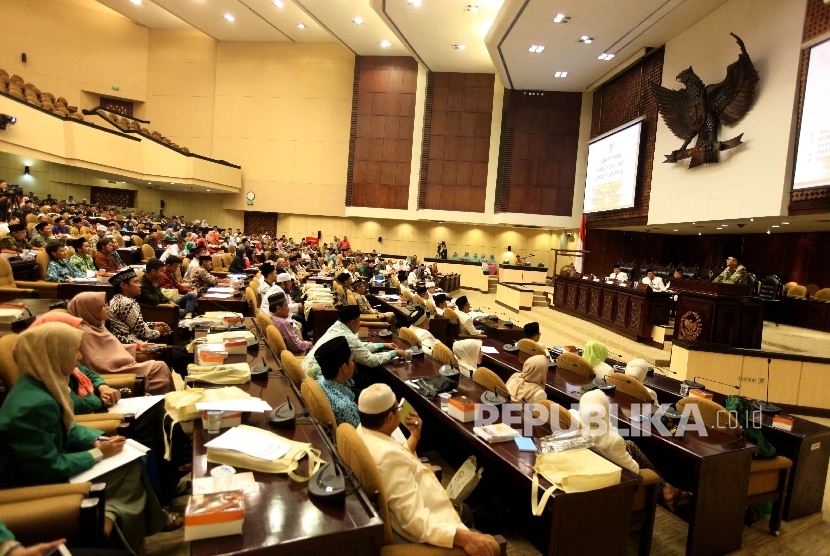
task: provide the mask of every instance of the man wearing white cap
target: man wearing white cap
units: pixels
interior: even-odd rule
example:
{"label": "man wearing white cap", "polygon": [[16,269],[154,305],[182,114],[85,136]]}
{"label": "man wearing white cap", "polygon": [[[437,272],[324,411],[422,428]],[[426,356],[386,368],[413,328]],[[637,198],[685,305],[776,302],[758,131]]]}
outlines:
{"label": "man wearing white cap", "polygon": [[[262,297],[260,309],[267,314],[269,313],[269,297],[278,293],[283,293],[287,299],[291,299],[281,286],[280,284],[282,284],[292,280],[292,276],[285,271],[278,274],[275,282]],[[299,313],[303,310],[303,305],[290,301],[289,302],[289,318],[291,318]]]}
{"label": "man wearing white cap", "polygon": [[472,556],[493,556],[494,548],[487,536],[471,531],[463,524],[445,490],[430,469],[420,462],[415,452],[422,430],[420,417],[413,411],[407,416],[406,425],[411,433],[406,445],[401,445],[391,436],[400,424],[397,400],[390,387],[385,384],[373,384],[362,391],[359,397],[358,406],[361,426],[357,430],[377,465],[386,496],[391,519],[391,525],[396,537],[403,542],[423,543],[446,548],[457,546]]}
{"label": "man wearing white cap", "polygon": [[107,229],[105,225],[98,224],[96,227],[96,234],[90,237],[89,241],[90,247],[93,252],[97,250],[97,242],[101,239],[106,236]]}

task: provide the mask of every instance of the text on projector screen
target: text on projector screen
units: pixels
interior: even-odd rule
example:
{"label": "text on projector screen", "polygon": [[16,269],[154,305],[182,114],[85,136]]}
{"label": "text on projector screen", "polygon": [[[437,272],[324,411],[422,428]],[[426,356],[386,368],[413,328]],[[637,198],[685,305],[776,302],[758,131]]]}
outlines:
{"label": "text on projector screen", "polygon": [[631,124],[627,124],[623,128],[589,144],[588,164],[583,212],[587,213],[630,208],[634,206],[637,173],[638,167],[640,137],[642,121]]}
{"label": "text on projector screen", "polygon": [[830,186],[830,40],[811,48],[810,54],[807,79],[796,160],[793,189],[800,189],[825,186]]}

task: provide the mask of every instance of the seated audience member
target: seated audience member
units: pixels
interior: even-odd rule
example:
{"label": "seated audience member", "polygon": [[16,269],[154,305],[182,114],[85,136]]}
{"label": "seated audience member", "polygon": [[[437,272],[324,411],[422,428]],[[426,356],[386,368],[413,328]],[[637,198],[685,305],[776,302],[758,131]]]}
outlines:
{"label": "seated audience member", "polygon": [[400,295],[403,297],[406,291],[411,296],[413,293],[409,286],[409,280],[408,275],[406,271],[399,271],[398,276]]}
{"label": "seated audience member", "polygon": [[681,270],[677,269],[675,269],[673,273],[673,279],[683,279],[683,274]]}
{"label": "seated audience member", "polygon": [[[102,431],[82,426],[74,422],[73,410],[69,395],[68,381],[76,366],[83,333],[64,323],[48,323],[22,333],[18,338],[14,350],[14,358],[22,374],[0,408],[0,439],[4,448],[0,453],[0,489],[67,482],[70,477],[91,468],[99,461],[116,455],[122,451],[126,439],[120,436],[102,438]],[[141,461],[135,460],[95,479],[106,484],[105,526],[114,529],[110,539],[126,541],[126,548],[143,555],[145,536],[182,527],[181,517],[169,514],[162,509]]]}
{"label": "seated audience member", "polygon": [[184,239],[178,239],[174,242],[171,242],[167,248],[164,252],[159,258],[161,261],[166,263],[168,257],[173,256],[180,257],[184,256],[184,247],[185,243]]}
{"label": "seated audience member", "polygon": [[413,302],[417,304],[425,306],[426,299],[429,299],[427,287],[423,286],[418,286],[415,290],[415,295],[413,298]]}
{"label": "seated audience member", "polygon": [[318,346],[335,337],[346,337],[356,362],[369,367],[376,367],[382,365],[396,357],[404,357],[404,350],[400,349],[393,343],[384,343],[364,342],[358,338],[357,333],[360,326],[360,313],[357,305],[347,305],[339,309],[339,320],[332,325],[321,337],[303,360],[301,365],[307,376],[316,380],[320,375],[320,367],[315,358],[315,352]]}
{"label": "seated audience member", "polygon": [[444,309],[446,309],[448,305],[447,298],[444,293],[438,293],[433,297],[433,301],[435,305],[435,309],[436,315],[443,317],[444,315]]}
{"label": "seated audience member", "polygon": [[193,273],[190,280],[191,285],[196,295],[200,296],[207,292],[208,289],[215,286],[219,283],[219,279],[211,274],[212,268],[212,257],[209,255],[201,255],[199,258],[199,265]]}
{"label": "seated audience member", "polygon": [[228,269],[229,273],[239,274],[243,274],[246,268],[247,268],[246,259],[247,250],[243,247],[238,247]]}
{"label": "seated audience member", "polygon": [[582,425],[583,435],[591,436],[594,442],[596,450],[602,455],[616,464],[638,474],[640,468],[650,469],[660,476],[661,495],[669,509],[674,511],[680,502],[687,502],[691,497],[691,493],[681,491],[665,481],[657,470],[648,459],[631,440],[623,439],[611,425],[609,403],[605,393],[600,390],[594,390],[581,395],[579,406],[579,414]]}
{"label": "seated audience member", "polygon": [[[130,432],[130,438],[152,449],[159,476],[164,501],[183,494],[190,485],[189,480],[176,490],[181,476],[178,471],[179,466],[186,466],[192,462],[192,443],[178,423],[173,428],[175,455],[170,462],[165,459],[165,429],[169,430],[169,426],[163,427],[166,413],[163,404],[158,403],[137,417]],[[75,416],[104,411],[118,402],[121,397],[121,392],[108,386],[104,378],[79,362],[77,366],[69,377],[70,398],[73,404]],[[61,322],[79,330],[84,323],[83,319],[59,311],[51,311],[37,318],[30,329],[49,322]],[[84,352],[84,342],[88,342],[86,331],[81,342],[81,357]],[[102,306],[107,307],[101,299]]]}
{"label": "seated audience member", "polygon": [[386,312],[382,313],[371,306],[365,296],[366,292],[366,283],[363,281],[358,281],[353,286],[353,291],[355,299],[362,315],[370,315],[368,314],[382,315],[385,321],[395,324],[396,320],[394,313],[390,312]]}
{"label": "seated audience member", "polygon": [[193,273],[200,267],[201,263],[199,259],[201,255],[207,254],[204,248],[197,245],[191,251],[190,255],[191,259],[186,269],[183,277],[183,281],[189,283],[191,282]]}
{"label": "seated audience member", "polygon": [[48,222],[44,221],[37,224],[34,228],[36,231],[35,235],[31,238],[30,244],[33,248],[35,247],[44,248],[48,242],[52,240],[52,226]]}
{"label": "seated audience member", "polygon": [[49,542],[35,544],[28,547],[22,545],[4,523],[0,520],[0,555],[7,556],[50,556],[56,553],[59,546],[66,543],[66,539],[59,539]]}
{"label": "seated audience member", "polygon": [[529,358],[525,361],[521,372],[513,374],[506,383],[507,389],[515,401],[521,401],[525,403],[535,403],[546,398],[545,387],[545,383],[548,371],[548,358],[543,355],[537,355]]}
{"label": "seated audience member", "polygon": [[337,425],[346,422],[356,427],[360,425],[359,415],[354,393],[351,387],[355,367],[348,341],[343,336],[330,339],[319,347],[316,351],[316,358],[321,370],[321,376],[316,380],[326,395],[334,413]]}
{"label": "seated audience member", "polygon": [[86,276],[88,271],[97,272],[97,268],[94,263],[92,256],[90,255],[91,249],[89,241],[82,237],[71,242],[71,243],[76,252],[70,257],[70,263],[74,266]]}
{"label": "seated audience member", "polygon": [[[649,366],[645,360],[641,359],[633,359],[626,366],[625,374],[634,378],[642,384],[647,375]],[[659,402],[655,391],[647,387],[645,387],[655,404],[659,404]]]}
{"label": "seated audience member", "polygon": [[434,299],[434,297],[437,293],[437,291],[436,286],[434,281],[428,281],[424,284],[427,289],[427,297],[423,297],[426,299]]}
{"label": "seated audience member", "polygon": [[481,351],[482,341],[477,339],[465,339],[454,341],[452,348],[453,352],[459,364],[459,369],[464,376],[471,377],[473,372],[477,369],[481,362],[484,353]]}
{"label": "seated audience member", "polygon": [[191,318],[196,314],[197,304],[197,299],[195,294],[189,292],[179,296],[175,301],[167,298],[162,290],[162,278],[166,271],[164,262],[156,258],[152,258],[145,264],[145,273],[139,282],[141,287],[141,292],[138,298],[138,302],[151,306],[156,306],[162,304],[172,303],[178,306],[181,314],[186,318]]}
{"label": "seated audience member", "polygon": [[432,471],[420,461],[416,454],[416,448],[422,432],[421,419],[414,410],[407,416],[406,425],[411,433],[406,445],[399,444],[391,435],[400,426],[400,420],[397,399],[387,384],[373,384],[362,391],[358,401],[358,408],[361,425],[357,430],[378,467],[388,505],[392,529],[401,542],[422,543],[447,548],[458,546],[468,554],[478,556],[493,556],[494,549],[487,537],[477,532],[470,531],[456,511],[445,490]]}
{"label": "seated audience member", "polygon": [[596,378],[603,380],[607,374],[613,372],[613,368],[605,362],[608,356],[608,351],[605,345],[596,341],[588,341],[584,347],[582,356],[594,370]]}
{"label": "seated audience member", "polygon": [[270,288],[276,283],[277,273],[275,266],[271,262],[267,262],[260,266],[260,272],[262,276],[262,279],[258,286],[258,293],[261,299],[265,298]]}
{"label": "seated audience member", "polygon": [[468,314],[471,310],[471,306],[466,296],[461,296],[455,299],[455,305],[459,310],[456,311],[459,321],[459,334],[476,335],[480,332],[475,328],[473,318]]}
{"label": "seated audience member", "polygon": [[426,354],[431,356],[435,345],[441,343],[429,331],[429,326],[430,322],[429,315],[425,308],[419,305],[410,314],[410,330],[417,336],[421,343],[421,348]]}
{"label": "seated audience member", "polygon": [[52,236],[60,236],[67,237],[71,234],[70,229],[66,224],[66,220],[63,218],[59,218],[55,220],[55,223],[52,229]]}
{"label": "seated audience member", "polygon": [[51,241],[46,246],[46,251],[50,259],[46,273],[45,281],[58,283],[69,282],[76,278],[85,277],[85,273],[79,270],[67,260],[66,249],[60,241]]}
{"label": "seated audience member", "polygon": [[116,250],[117,245],[112,238],[106,237],[99,240],[96,245],[97,250],[93,258],[96,267],[100,270],[111,272],[117,272],[125,266],[121,260]]}
{"label": "seated audience member", "polygon": [[107,228],[99,223],[95,228],[95,234],[90,237],[89,241],[91,249],[97,251],[97,242],[106,237]]}
{"label": "seated audience member", "polygon": [[262,297],[260,309],[267,313],[269,310],[269,301],[270,297],[279,293],[283,293],[286,297],[288,301],[290,319],[300,315],[303,310],[303,304],[293,302],[285,291],[282,286],[287,284],[292,280],[291,276],[286,272],[277,271],[278,273],[275,281]]}
{"label": "seated audience member", "polygon": [[171,329],[165,322],[145,322],[142,315],[141,308],[135,298],[141,294],[141,287],[135,272],[131,267],[111,277],[109,281],[116,293],[109,303],[109,312],[110,316],[106,323],[107,328],[124,344],[133,344],[141,342],[152,342],[171,333]]}
{"label": "seated audience member", "polygon": [[540,342],[541,336],[539,322],[529,322],[524,327],[524,337],[533,341],[537,343],[544,349],[546,349],[544,345]]}
{"label": "seated audience member", "polygon": [[747,275],[747,271],[745,267],[741,265],[737,257],[731,256],[726,259],[726,268],[712,281],[730,284],[746,284],[748,279]]}
{"label": "seated audience member", "polygon": [[663,282],[662,278],[656,276],[654,270],[650,268],[646,270],[646,276],[642,278],[641,282],[650,286],[654,291],[661,292],[667,289]]}
{"label": "seated audience member", "polygon": [[291,320],[289,320],[289,305],[285,293],[277,293],[269,297],[269,307],[270,319],[282,337],[287,348],[293,355],[300,355],[305,353],[313,346],[312,342],[304,341],[297,336]]}
{"label": "seated audience member", "polygon": [[348,294],[353,280],[352,275],[349,273],[344,271],[337,276],[336,280],[340,287],[341,288],[334,288],[334,305],[338,308],[349,304]]}
{"label": "seated audience member", "polygon": [[619,282],[624,282],[629,280],[628,275],[624,272],[620,271],[622,270],[619,263],[614,266],[613,271],[609,276],[609,279]]}
{"label": "seated audience member", "polygon": [[159,236],[160,232],[153,232],[144,238],[144,243],[149,245],[154,249],[160,249],[164,248],[160,240],[159,241]]}

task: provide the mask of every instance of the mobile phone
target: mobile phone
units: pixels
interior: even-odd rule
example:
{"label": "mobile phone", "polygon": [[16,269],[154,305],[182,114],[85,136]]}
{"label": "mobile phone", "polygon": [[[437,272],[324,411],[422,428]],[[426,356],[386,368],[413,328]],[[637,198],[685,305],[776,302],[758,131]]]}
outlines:
{"label": "mobile phone", "polygon": [[411,412],[412,414],[413,408],[408,401],[404,398],[402,398],[399,404],[399,413],[400,423],[406,427],[406,420]]}

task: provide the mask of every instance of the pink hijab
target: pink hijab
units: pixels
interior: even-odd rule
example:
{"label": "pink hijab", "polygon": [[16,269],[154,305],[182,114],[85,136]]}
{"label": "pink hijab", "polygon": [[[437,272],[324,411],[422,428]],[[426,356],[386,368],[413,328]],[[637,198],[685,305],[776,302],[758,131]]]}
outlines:
{"label": "pink hijab", "polygon": [[111,332],[107,330],[100,318],[103,307],[106,303],[106,295],[102,292],[85,292],[77,295],[71,300],[67,308],[70,315],[84,320],[79,329],[84,331],[81,347],[82,363],[97,373],[110,373],[117,372],[123,368],[136,363],[135,359]]}
{"label": "pink hijab", "polygon": [[[63,312],[57,311],[50,311],[38,317],[28,328],[34,328],[46,323],[55,322],[67,324],[76,329],[80,329],[82,319],[75,317]],[[79,386],[77,395],[82,398],[88,395],[94,394],[94,387],[90,379],[76,367],[72,373],[78,382]]]}

